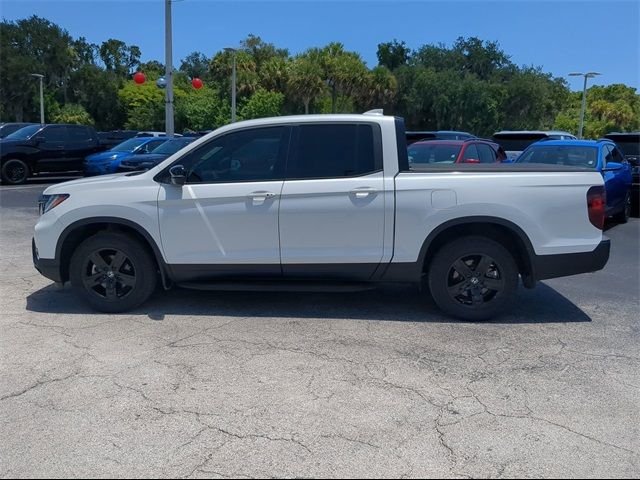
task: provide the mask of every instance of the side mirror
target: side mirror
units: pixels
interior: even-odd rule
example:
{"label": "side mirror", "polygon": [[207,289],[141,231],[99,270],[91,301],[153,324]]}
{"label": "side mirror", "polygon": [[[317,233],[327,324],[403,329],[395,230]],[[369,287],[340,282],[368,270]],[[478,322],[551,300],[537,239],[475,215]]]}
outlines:
{"label": "side mirror", "polygon": [[603,170],[603,171],[607,172],[608,171],[616,171],[621,169],[622,168],[622,164],[618,162],[609,162]]}
{"label": "side mirror", "polygon": [[170,184],[177,186],[183,186],[186,182],[186,171],[183,165],[175,165],[169,169],[170,177]]}

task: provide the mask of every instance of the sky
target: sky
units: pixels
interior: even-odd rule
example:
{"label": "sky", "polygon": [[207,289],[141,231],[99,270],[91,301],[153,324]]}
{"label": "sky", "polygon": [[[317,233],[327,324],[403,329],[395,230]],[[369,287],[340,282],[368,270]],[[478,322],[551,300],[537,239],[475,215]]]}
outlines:
{"label": "sky", "polygon": [[[603,85],[623,83],[640,89],[640,0],[614,1],[552,0],[472,1],[386,1],[382,0],[338,1],[267,1],[173,0],[173,44],[175,65],[192,51],[201,51],[208,56],[223,48],[237,46],[250,32],[294,54],[313,46],[322,46],[334,40],[343,43],[346,49],[358,52],[370,67],[377,65],[376,50],[379,43],[398,39],[414,50],[425,44],[443,43],[450,46],[458,36],[476,36],[482,39],[496,41],[517,65],[537,65],[556,76],[565,77],[573,90],[582,90],[582,78],[567,77],[568,72],[598,71],[603,74],[589,83]],[[143,61],[155,59],[164,63],[164,0],[39,0],[0,0],[0,16],[6,20],[15,20],[36,14],[60,25],[74,37],[85,36],[88,41],[98,44],[109,38],[116,38],[141,47]]]}

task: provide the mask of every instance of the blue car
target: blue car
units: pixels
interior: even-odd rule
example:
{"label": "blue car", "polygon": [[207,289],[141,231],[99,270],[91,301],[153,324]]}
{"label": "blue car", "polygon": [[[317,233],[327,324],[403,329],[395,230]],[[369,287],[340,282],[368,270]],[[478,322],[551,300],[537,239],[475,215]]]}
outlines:
{"label": "blue car", "polygon": [[566,165],[589,168],[599,171],[603,176],[606,194],[606,217],[613,217],[617,221],[624,223],[628,220],[631,213],[632,202],[631,198],[632,168],[616,144],[609,140],[603,139],[598,141],[584,140],[543,140],[530,145],[515,161],[515,163],[530,163]]}
{"label": "blue car", "polygon": [[135,137],[124,141],[109,150],[90,155],[85,158],[84,165],[84,172],[85,176],[99,175],[112,173],[116,173],[121,161],[134,155],[150,153],[163,143],[167,141],[167,137]]}
{"label": "blue car", "polygon": [[180,150],[187,145],[196,139],[196,137],[180,137],[169,139],[151,153],[138,155],[134,155],[122,160],[117,170],[119,172],[141,171],[148,170]]}

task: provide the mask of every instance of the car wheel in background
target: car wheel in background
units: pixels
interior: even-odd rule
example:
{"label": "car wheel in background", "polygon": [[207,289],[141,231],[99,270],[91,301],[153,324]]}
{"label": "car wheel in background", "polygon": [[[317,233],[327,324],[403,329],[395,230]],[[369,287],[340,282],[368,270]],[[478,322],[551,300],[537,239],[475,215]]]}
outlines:
{"label": "car wheel in background", "polygon": [[10,159],[3,163],[1,171],[1,179],[4,184],[16,185],[25,183],[29,176],[30,172],[28,165],[20,159]]}
{"label": "car wheel in background", "polygon": [[499,243],[488,238],[477,236],[459,238],[444,246],[436,253],[431,262],[427,273],[429,289],[435,302],[445,313],[461,319],[475,321],[487,320],[501,313],[513,299],[517,288],[518,272],[516,263],[509,251]]}
{"label": "car wheel in background", "polygon": [[156,263],[144,244],[125,234],[103,232],[88,238],[77,247],[71,259],[69,271],[71,283],[75,291],[94,308],[100,311],[111,313],[126,311],[137,307],[149,298],[155,289],[157,281]]}
{"label": "car wheel in background", "polygon": [[622,210],[617,214],[613,216],[614,220],[618,223],[627,223],[631,215],[632,207],[631,195],[628,191],[625,197],[624,206]]}

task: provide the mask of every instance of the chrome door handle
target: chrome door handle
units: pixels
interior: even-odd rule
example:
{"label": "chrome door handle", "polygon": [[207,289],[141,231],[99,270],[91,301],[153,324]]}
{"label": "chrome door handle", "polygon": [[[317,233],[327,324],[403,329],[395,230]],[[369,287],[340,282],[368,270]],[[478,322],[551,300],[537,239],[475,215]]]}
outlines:
{"label": "chrome door handle", "polygon": [[362,188],[357,188],[349,192],[357,198],[365,198],[369,196],[378,192],[378,190],[374,188],[368,187],[360,187]]}
{"label": "chrome door handle", "polygon": [[276,193],[264,191],[258,191],[250,193],[247,196],[251,199],[252,199],[254,203],[263,203],[268,199],[276,197],[277,195]]}

